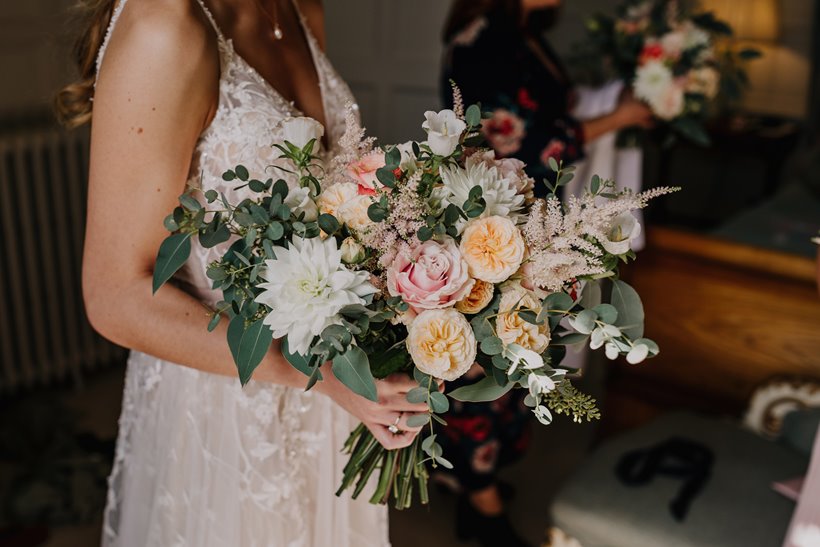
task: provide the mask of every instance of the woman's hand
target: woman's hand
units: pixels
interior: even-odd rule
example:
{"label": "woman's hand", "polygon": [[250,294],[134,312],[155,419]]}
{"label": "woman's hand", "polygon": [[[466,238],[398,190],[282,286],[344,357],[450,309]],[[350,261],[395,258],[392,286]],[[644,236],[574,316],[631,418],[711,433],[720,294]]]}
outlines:
{"label": "woman's hand", "polygon": [[620,128],[633,127],[640,127],[648,130],[654,126],[654,117],[652,111],[645,103],[634,98],[630,93],[623,98],[614,113],[617,117]]}
{"label": "woman's hand", "polygon": [[[428,413],[428,405],[409,403],[406,399],[407,392],[419,385],[406,374],[394,374],[382,380],[376,380],[378,402],[371,401],[353,392],[345,386],[333,375],[327,364],[323,369],[323,379],[314,387],[329,397],[340,406],[361,421],[384,447],[389,450],[404,448],[410,445],[423,427],[409,427],[406,421],[416,413]],[[393,425],[400,431],[394,434],[388,429]]]}

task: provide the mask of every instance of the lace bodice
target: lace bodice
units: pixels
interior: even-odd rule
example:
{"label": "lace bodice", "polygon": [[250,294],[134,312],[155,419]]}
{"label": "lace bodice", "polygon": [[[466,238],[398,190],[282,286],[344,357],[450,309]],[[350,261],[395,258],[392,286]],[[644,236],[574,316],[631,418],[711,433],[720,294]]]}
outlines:
{"label": "lace bodice", "polygon": [[[236,52],[232,40],[224,35],[203,0],[197,0],[217,35],[220,59],[219,104],[213,120],[200,136],[195,149],[187,182],[189,186],[201,187],[203,191],[213,189],[226,195],[231,203],[237,203],[246,198],[256,196],[247,189],[236,190],[237,183],[223,181],[222,173],[240,163],[246,166],[253,175],[263,180],[269,176],[280,177],[282,172],[272,173],[269,168],[277,159],[278,151],[270,145],[282,140],[281,121],[291,117],[304,116],[293,103],[288,101]],[[337,144],[345,129],[345,106],[351,102],[356,107],[350,89],[333,67],[318,44],[294,0],[313,59],[319,82],[325,118],[325,130],[330,149],[319,152],[326,157],[332,156]],[[212,306],[221,296],[210,289],[211,281],[204,275],[207,265],[221,256],[227,249],[229,242],[206,250],[195,243],[191,256],[180,276],[200,299]],[[113,14],[111,22],[97,59],[98,71],[102,62],[113,28],[128,0],[121,0]]]}

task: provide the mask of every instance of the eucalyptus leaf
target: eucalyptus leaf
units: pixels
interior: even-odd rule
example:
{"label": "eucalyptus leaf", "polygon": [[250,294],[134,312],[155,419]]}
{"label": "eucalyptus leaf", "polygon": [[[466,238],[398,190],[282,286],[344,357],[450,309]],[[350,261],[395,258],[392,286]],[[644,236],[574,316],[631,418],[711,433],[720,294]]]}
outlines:
{"label": "eucalyptus leaf", "polygon": [[621,280],[614,280],[612,289],[611,304],[618,310],[618,318],[616,325],[621,329],[622,333],[632,339],[638,339],[643,336],[644,326],[644,314],[643,305],[637,292],[629,285]]}
{"label": "eucalyptus leaf", "polygon": [[185,263],[190,255],[191,249],[191,234],[185,233],[178,233],[170,236],[163,241],[159,249],[153,274],[153,278],[152,289],[154,293],[176,273]]}
{"label": "eucalyptus leaf", "polygon": [[498,337],[494,336],[490,336],[483,339],[480,343],[480,347],[481,351],[487,355],[496,355],[502,353],[503,349],[503,342]]}
{"label": "eucalyptus leaf", "polygon": [[442,393],[437,391],[430,392],[430,406],[431,410],[435,413],[441,414],[446,413],[449,409],[449,401],[446,395]]}
{"label": "eucalyptus leaf", "polygon": [[430,418],[429,414],[425,413],[417,413],[419,414],[414,414],[407,419],[407,426],[413,428],[422,427],[429,422]]}
{"label": "eucalyptus leaf", "polygon": [[291,353],[289,349],[289,343],[286,336],[281,342],[281,352],[288,362],[295,368],[307,376],[310,376],[313,371],[310,358],[297,353]]}
{"label": "eucalyptus leaf", "polygon": [[237,364],[240,381],[243,386],[250,380],[253,372],[261,362],[269,349],[273,339],[273,334],[270,328],[264,324],[262,318],[250,324],[245,330],[240,341],[238,352]]}
{"label": "eucalyptus leaf", "polygon": [[428,398],[428,389],[421,387],[417,387],[412,389],[407,393],[406,398],[407,401],[413,404],[417,404],[426,403]]}
{"label": "eucalyptus leaf", "polygon": [[375,402],[378,398],[375,382],[370,367],[367,355],[362,349],[356,346],[351,346],[345,353],[334,357],[332,368],[333,373],[341,382],[355,393]]}
{"label": "eucalyptus leaf", "polygon": [[485,377],[476,383],[458,388],[450,393],[450,397],[456,400],[464,402],[488,402],[496,400],[508,392],[514,387],[515,383],[509,382],[503,386],[499,385],[493,377]]}

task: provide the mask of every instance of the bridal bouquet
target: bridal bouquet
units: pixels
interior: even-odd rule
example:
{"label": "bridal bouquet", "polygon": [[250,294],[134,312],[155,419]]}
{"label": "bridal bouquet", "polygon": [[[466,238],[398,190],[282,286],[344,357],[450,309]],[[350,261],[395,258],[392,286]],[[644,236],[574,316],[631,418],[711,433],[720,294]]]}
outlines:
{"label": "bridal bouquet", "polygon": [[[332,362],[331,372],[355,393],[376,401],[376,380],[398,372],[412,375],[419,385],[407,394],[408,402],[428,404],[429,412],[410,417],[409,427],[426,427],[409,448],[387,452],[362,424],[352,433],[344,448],[351,454],[338,494],[351,487],[355,498],[374,477],[373,504],[394,500],[398,508],[410,507],[416,487],[422,502],[427,503],[428,465],[451,467],[436,440],[436,421],[441,426],[451,398],[463,401],[491,401],[516,388],[528,390],[526,401],[539,421],[548,425],[554,413],[566,413],[577,421],[599,417],[594,401],[571,387],[572,371],[560,366],[567,345],[589,343],[592,348],[603,348],[611,360],[622,354],[633,364],[658,353],[658,345],[643,336],[643,309],[637,293],[617,276],[618,263],[634,257],[629,243],[642,229],[629,211],[645,207],[650,199],[674,190],[664,187],[637,194],[616,191],[613,182],[592,178],[586,195],[561,202],[555,191],[571,180],[573,168],[550,161],[557,177],[548,199],[533,199],[534,183],[517,160],[496,158],[491,150],[480,147],[482,115],[477,105],[464,110],[456,90],[456,109],[425,113],[428,140],[378,148],[367,138],[350,110],[340,153],[326,164],[313,152],[324,129],[310,118],[283,121],[284,141],[273,145],[282,153],[274,168],[281,178],[263,178],[240,165],[226,171],[223,177],[251,196],[236,204],[212,190],[189,189],[165,224],[172,234],[159,249],[154,280],[155,291],[185,263],[194,237],[206,248],[230,242],[228,249],[206,272],[225,297],[214,312],[211,328],[223,317],[230,319],[227,337],[243,384],[248,382],[274,338],[280,338],[285,358],[307,377],[307,389],[322,379],[321,364]],[[460,378],[477,363],[486,376],[473,385],[444,394],[441,383]],[[612,280],[611,300],[601,302],[600,280]]]}
{"label": "bridal bouquet", "polygon": [[[746,60],[758,57],[758,50],[732,48],[723,38],[731,37],[732,31],[727,24],[715,18],[711,12],[698,13],[686,8],[687,3],[676,0],[627,0],[616,6],[616,16],[598,15],[587,21],[588,41],[583,47],[586,52],[585,58],[612,77],[631,83],[634,95],[648,104],[657,118],[674,132],[695,142],[708,145],[709,139],[702,122],[717,110],[719,100],[738,100],[747,80],[742,64]],[[600,66],[602,59],[609,64],[604,71]]]}

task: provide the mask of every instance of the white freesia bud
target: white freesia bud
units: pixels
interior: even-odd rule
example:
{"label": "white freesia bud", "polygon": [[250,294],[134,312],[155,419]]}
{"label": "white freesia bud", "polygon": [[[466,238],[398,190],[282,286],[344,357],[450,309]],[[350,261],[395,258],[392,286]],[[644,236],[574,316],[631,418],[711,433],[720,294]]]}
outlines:
{"label": "white freesia bud", "polygon": [[614,255],[621,255],[627,253],[631,248],[631,242],[641,234],[641,225],[631,212],[624,212],[614,218],[607,233],[605,234],[608,239],[600,242],[606,251]]}
{"label": "white freesia bud", "polygon": [[556,385],[553,379],[548,376],[531,373],[528,377],[528,386],[530,394],[533,398],[537,398],[540,394],[545,394],[555,389]]}
{"label": "white freesia bud", "polygon": [[626,357],[627,362],[630,364],[637,364],[645,360],[649,353],[649,346],[642,344],[638,344],[633,347],[629,352]]}
{"label": "white freesia bud", "polygon": [[618,346],[613,343],[607,343],[605,347],[605,353],[607,358],[611,360],[616,360],[620,353]]}
{"label": "white freesia bud", "polygon": [[284,120],[281,125],[283,133],[283,139],[289,142],[298,148],[302,149],[312,139],[319,141],[324,134],[324,127],[317,121],[311,118],[305,117],[297,117]]}
{"label": "white freesia bud", "polygon": [[357,264],[364,260],[366,255],[364,247],[352,237],[347,237],[342,243],[340,248],[342,260],[347,265]]}
{"label": "white freesia bud", "polygon": [[298,216],[304,212],[304,221],[309,222],[313,222],[317,220],[319,212],[318,207],[313,198],[309,189],[300,187],[289,190],[288,194],[283,203],[289,207],[294,215]]}
{"label": "white freesia bud", "polygon": [[437,113],[432,111],[425,112],[426,121],[422,125],[423,129],[428,133],[428,143],[433,153],[442,156],[449,156],[454,152],[462,134],[466,127],[466,123],[458,118],[452,110],[445,109]]}
{"label": "white freesia bud", "polygon": [[533,411],[535,416],[541,424],[546,425],[550,425],[552,418],[551,413],[547,407],[543,405],[538,405]]}
{"label": "white freesia bud", "polygon": [[504,347],[504,357],[511,361],[512,365],[506,374],[512,375],[520,365],[524,369],[532,370],[540,368],[545,364],[541,355],[518,344],[509,344]]}

